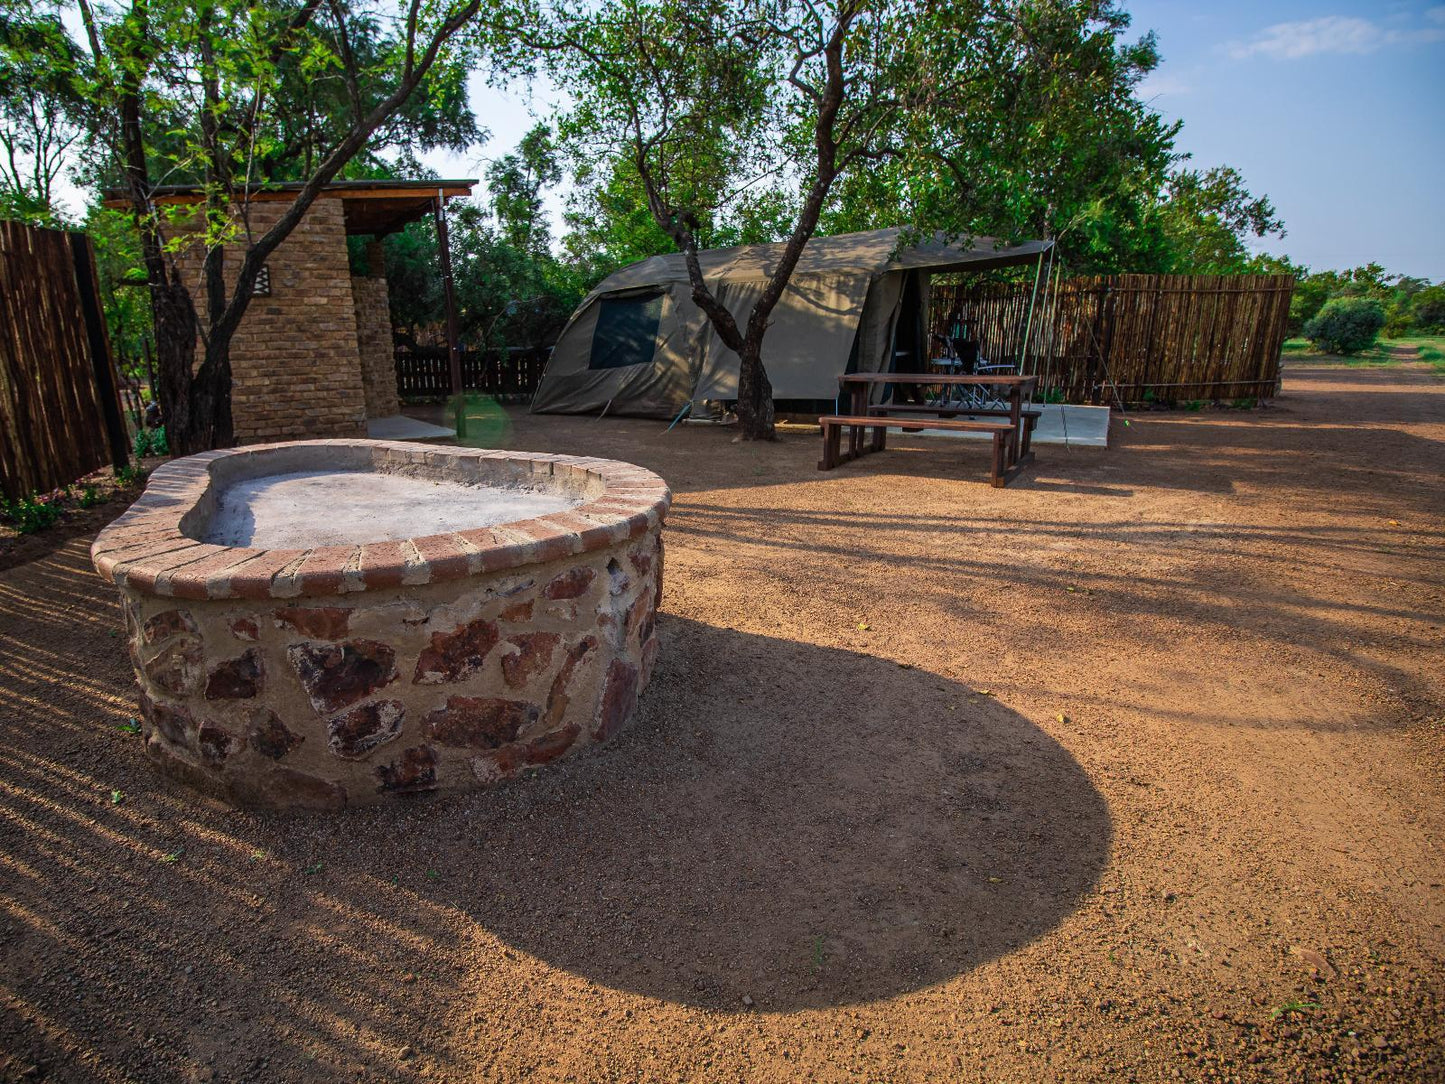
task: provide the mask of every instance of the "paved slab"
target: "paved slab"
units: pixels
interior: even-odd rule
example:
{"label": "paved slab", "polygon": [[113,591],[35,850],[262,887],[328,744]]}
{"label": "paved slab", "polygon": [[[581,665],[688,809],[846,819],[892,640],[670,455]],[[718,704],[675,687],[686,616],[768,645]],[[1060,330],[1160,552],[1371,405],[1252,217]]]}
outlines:
{"label": "paved slab", "polygon": [[455,430],[402,415],[396,415],[387,417],[367,419],[367,435],[370,439],[410,441],[428,441],[447,440],[455,438]]}
{"label": "paved slab", "polygon": [[[1042,411],[1032,438],[1033,444],[1066,444],[1074,446],[1107,447],[1111,409],[1106,406],[1090,406],[1055,404],[1035,404],[1034,408]],[[972,439],[991,439],[989,434],[940,430],[924,430],[909,436],[921,436]],[[959,418],[998,421],[996,416],[959,415]]]}

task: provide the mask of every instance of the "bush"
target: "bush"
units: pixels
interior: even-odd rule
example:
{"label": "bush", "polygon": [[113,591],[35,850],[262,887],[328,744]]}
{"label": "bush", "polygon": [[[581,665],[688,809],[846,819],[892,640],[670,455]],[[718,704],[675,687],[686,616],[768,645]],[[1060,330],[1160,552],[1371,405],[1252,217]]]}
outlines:
{"label": "bush", "polygon": [[1425,288],[1416,293],[1410,303],[1410,312],[1415,329],[1424,332],[1437,332],[1445,328],[1445,285],[1437,285]]}
{"label": "bush", "polygon": [[1338,297],[1329,301],[1304,325],[1303,334],[1317,349],[1329,354],[1346,355],[1357,354],[1373,345],[1387,319],[1382,306],[1373,299],[1357,297]]}
{"label": "bush", "polygon": [[153,429],[142,427],[136,434],[134,446],[134,454],[138,459],[150,456],[169,456],[168,444],[164,426]]}
{"label": "bush", "polygon": [[28,534],[42,530],[56,523],[61,515],[61,507],[54,494],[50,498],[35,495],[12,502],[0,497],[0,520],[10,523],[19,534]]}

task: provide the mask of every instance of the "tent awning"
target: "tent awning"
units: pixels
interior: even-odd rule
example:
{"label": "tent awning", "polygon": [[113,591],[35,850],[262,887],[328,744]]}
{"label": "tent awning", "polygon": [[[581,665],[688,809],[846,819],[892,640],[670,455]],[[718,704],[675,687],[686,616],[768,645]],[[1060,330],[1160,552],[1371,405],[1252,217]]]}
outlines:
{"label": "tent awning", "polygon": [[[978,271],[1030,262],[1052,246],[1050,241],[1026,241],[1011,246],[987,237],[949,239],[943,234],[914,236],[911,243],[904,243],[910,231],[897,227],[888,229],[824,237],[816,236],[807,241],[794,272],[794,277],[850,271],[877,275],[893,270],[926,269],[938,272],[957,270]],[[786,248],[784,242],[705,250],[698,253],[701,270],[708,281],[769,278]],[[642,287],[688,282],[688,274],[684,254],[672,253],[643,260],[616,271],[593,289],[591,297]]]}

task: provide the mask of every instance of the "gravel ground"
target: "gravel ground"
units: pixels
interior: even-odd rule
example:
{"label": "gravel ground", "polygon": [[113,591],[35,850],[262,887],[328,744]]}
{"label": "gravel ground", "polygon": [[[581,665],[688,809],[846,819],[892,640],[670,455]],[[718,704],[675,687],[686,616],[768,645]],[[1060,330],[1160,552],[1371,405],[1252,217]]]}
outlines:
{"label": "gravel ground", "polygon": [[817,437],[788,433],[777,446],[732,445],[730,431],[620,419],[510,417],[498,444],[626,458],[659,471],[673,486],[659,667],[633,725],[612,744],[489,792],[330,815],[262,815],[221,808],[155,776],[124,725],[135,709],[114,596],[88,568],[88,536],[63,539],[0,575],[0,1080],[86,1081],[1425,1080],[1445,1078],[1445,755],[1445,480],[1445,386],[1415,364],[1380,369],[1295,361],[1276,405],[1263,411],[1141,414],[1108,451],[1040,447],[1037,465],[1004,491],[986,486],[986,449],[943,440],[891,440],[889,452],[819,475]]}

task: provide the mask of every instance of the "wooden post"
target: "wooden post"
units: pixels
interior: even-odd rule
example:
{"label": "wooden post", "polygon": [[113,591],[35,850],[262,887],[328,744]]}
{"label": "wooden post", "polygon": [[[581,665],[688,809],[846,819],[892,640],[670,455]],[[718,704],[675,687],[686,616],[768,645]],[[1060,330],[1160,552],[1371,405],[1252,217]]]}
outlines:
{"label": "wooden post", "polygon": [[456,435],[459,439],[465,436],[465,411],[462,399],[463,391],[459,338],[455,307],[452,266],[450,258],[448,232],[445,216],[445,195],[439,188],[434,203],[436,230],[443,281],[447,328],[450,391],[454,398]]}
{"label": "wooden post", "polygon": [[82,233],[69,233],[80,305],[85,325],[88,349],[94,374],[94,385],[105,426],[113,467],[118,470],[129,465],[129,441],[120,405],[118,388],[102,309],[98,293],[93,251],[88,237]]}

